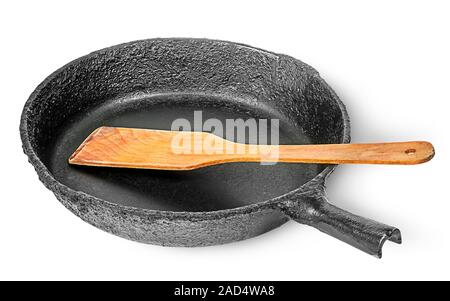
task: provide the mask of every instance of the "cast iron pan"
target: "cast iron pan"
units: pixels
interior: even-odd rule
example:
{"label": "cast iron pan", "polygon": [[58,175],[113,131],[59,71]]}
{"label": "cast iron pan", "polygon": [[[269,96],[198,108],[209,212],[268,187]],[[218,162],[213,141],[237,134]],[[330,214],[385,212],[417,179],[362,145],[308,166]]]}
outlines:
{"label": "cast iron pan", "polygon": [[280,144],[345,143],[350,142],[350,124],[344,105],[314,69],[300,61],[285,55],[272,53],[245,45],[228,42],[202,39],[152,39],[123,44],[91,53],[68,64],[55,72],[39,85],[27,101],[22,114],[20,129],[24,150],[45,186],[53,192],[63,205],[88,223],[113,234],[136,241],[167,246],[203,246],[221,244],[250,238],[279,226],[290,219],[316,228],[373,255],[380,257],[383,243],[388,240],[400,243],[401,237],[398,229],[349,213],[330,204],[325,196],[324,181],[336,166],[309,164],[277,164],[273,166],[262,166],[257,163],[231,163],[190,171],[161,171],[68,166],[67,159],[77,147],[93,130],[102,125],[170,130],[173,119],[184,118],[192,121],[195,110],[202,110],[204,119],[213,117],[222,120],[229,118],[276,118],[280,120]]}

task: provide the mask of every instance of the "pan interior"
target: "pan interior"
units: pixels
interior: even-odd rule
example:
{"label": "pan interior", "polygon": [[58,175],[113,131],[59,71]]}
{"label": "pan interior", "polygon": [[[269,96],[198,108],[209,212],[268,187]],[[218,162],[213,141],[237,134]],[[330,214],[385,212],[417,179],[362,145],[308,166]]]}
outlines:
{"label": "pan interior", "polygon": [[75,190],[81,191],[113,203],[140,208],[174,211],[212,211],[239,207],[267,200],[281,195],[299,187],[323,170],[324,165],[304,164],[278,164],[270,166],[263,166],[257,163],[230,163],[189,171],[168,171],[107,168],[72,166],[67,163],[67,159],[83,140],[96,128],[103,125],[112,126],[163,129],[170,130],[173,119],[184,118],[194,123],[194,111],[201,110],[203,119],[214,118],[221,120],[225,124],[226,119],[248,118],[265,119],[276,118],[280,120],[279,138],[281,144],[309,144],[312,140],[285,118],[264,108],[253,106],[219,96],[212,96],[185,94],[160,94],[162,95],[124,97],[105,101],[85,112],[71,116],[59,127],[53,139],[44,150],[42,156],[50,171],[58,181]]}

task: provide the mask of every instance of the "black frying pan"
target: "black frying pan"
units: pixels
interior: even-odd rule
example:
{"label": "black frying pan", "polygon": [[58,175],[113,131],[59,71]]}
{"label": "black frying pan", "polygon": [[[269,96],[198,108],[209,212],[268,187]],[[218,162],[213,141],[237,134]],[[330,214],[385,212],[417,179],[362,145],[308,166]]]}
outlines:
{"label": "black frying pan", "polygon": [[328,203],[324,191],[324,181],[336,166],[309,164],[277,164],[273,166],[262,166],[256,163],[233,163],[208,167],[191,171],[166,171],[99,168],[68,165],[67,159],[88,134],[101,125],[161,129],[169,129],[174,118],[185,118],[192,121],[195,110],[202,110],[204,119],[213,117],[221,120],[241,118],[276,118],[280,120],[280,144],[345,143],[350,142],[350,128],[347,113],[341,101],[313,68],[291,57],[229,42],[200,39],[153,39],[128,43],[97,51],[72,62],[53,73],[32,93],[23,110],[20,129],[24,149],[41,180],[67,208],[82,219],[99,228],[116,235],[137,241],[168,246],[203,246],[221,244],[253,237],[277,227],[291,219],[314,227],[373,255],[380,257],[383,243],[388,240],[400,243],[401,237],[398,229],[351,214]]}

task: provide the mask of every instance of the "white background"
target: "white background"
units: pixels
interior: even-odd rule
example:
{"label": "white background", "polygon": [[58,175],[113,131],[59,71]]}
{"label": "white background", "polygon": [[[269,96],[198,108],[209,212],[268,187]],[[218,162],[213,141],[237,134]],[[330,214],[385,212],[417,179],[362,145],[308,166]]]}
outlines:
{"label": "white background", "polygon": [[[137,2],[129,1],[73,1],[71,5],[63,1],[1,1],[0,8],[1,135],[0,254],[0,280],[34,279],[63,280],[129,279],[146,280],[327,280],[449,279],[450,257],[450,202],[448,192],[449,145],[450,29],[450,5],[448,1],[376,1],[371,4],[361,1],[236,1],[185,1]],[[435,146],[437,154],[430,163],[414,166],[340,166],[328,181],[328,194],[334,203],[353,212],[399,227],[402,231],[404,244],[385,243],[383,259],[378,260],[314,229],[292,222],[257,238],[221,246],[201,248],[167,248],[136,243],[105,233],[83,222],[63,207],[41,183],[22,151],[18,128],[21,111],[28,96],[46,76],[69,61],[98,49],[128,41],[155,37],[203,37],[234,41],[293,56],[315,67],[336,91],[347,106],[351,118],[353,142],[369,142],[415,140],[430,140]]]}

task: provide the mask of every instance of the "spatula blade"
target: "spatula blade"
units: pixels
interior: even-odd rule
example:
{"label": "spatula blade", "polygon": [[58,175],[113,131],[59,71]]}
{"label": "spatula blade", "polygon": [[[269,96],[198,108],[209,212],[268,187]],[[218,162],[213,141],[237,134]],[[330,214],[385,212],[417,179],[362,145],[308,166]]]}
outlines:
{"label": "spatula blade", "polygon": [[[174,170],[189,170],[213,164],[221,163],[221,155],[216,155],[213,157],[200,153],[195,153],[196,145],[208,139],[218,142],[217,145],[221,143],[234,143],[211,134],[200,132],[184,132],[130,128],[108,127],[104,126],[93,131],[69,158],[69,163],[75,165],[97,166],[127,168]],[[227,159],[225,154],[222,159]]]}

